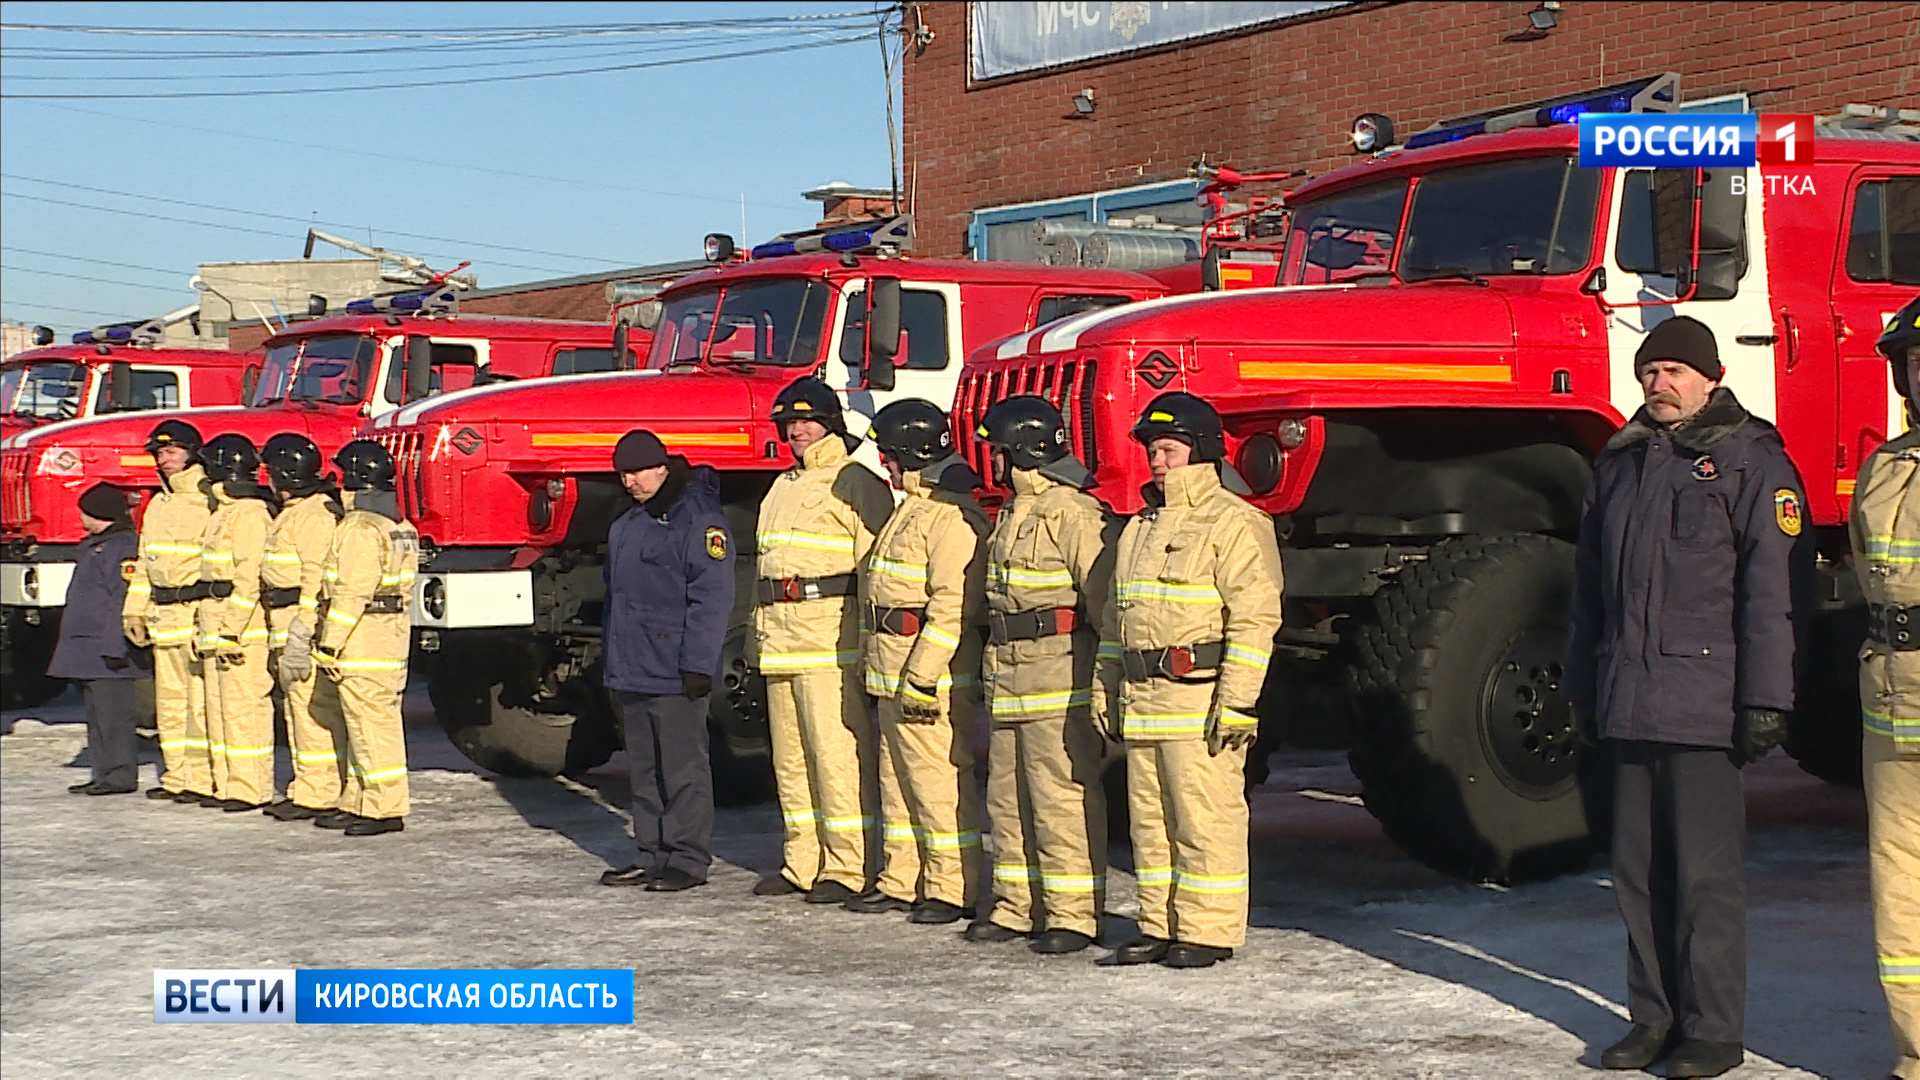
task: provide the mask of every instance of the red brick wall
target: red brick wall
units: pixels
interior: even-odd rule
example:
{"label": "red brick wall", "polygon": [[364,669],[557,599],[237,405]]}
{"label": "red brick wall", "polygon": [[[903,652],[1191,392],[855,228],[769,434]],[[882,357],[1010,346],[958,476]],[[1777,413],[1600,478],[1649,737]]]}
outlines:
{"label": "red brick wall", "polygon": [[604,322],[609,317],[610,306],[606,299],[606,281],[597,281],[545,289],[479,298],[462,298],[459,309],[463,313],[565,319]]}
{"label": "red brick wall", "polygon": [[[1351,160],[1343,136],[1353,116],[1370,111],[1391,115],[1401,138],[1435,121],[1677,70],[1687,100],[1744,90],[1760,111],[1829,113],[1850,102],[1920,106],[1920,3],[1643,3],[1590,0],[1565,4],[1558,27],[1540,41],[1502,41],[1525,28],[1533,0],[1376,5],[1197,44],[968,86],[968,22],[965,2],[916,3],[935,39],[921,54],[909,46],[903,77],[905,167],[914,187],[918,251],[924,255],[962,255],[970,210],[1178,178],[1200,157],[1249,169],[1309,168],[1315,176]],[[1095,88],[1098,107],[1092,120],[1069,120],[1072,96],[1083,87]]]}

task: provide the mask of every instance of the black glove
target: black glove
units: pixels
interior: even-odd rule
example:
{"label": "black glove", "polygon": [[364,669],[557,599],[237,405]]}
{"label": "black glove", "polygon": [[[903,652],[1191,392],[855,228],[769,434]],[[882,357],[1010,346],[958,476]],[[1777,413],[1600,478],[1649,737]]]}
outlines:
{"label": "black glove", "polygon": [[682,671],[681,676],[683,688],[683,695],[690,700],[695,700],[708,696],[713,688],[713,679],[711,675]]}
{"label": "black glove", "polygon": [[123,670],[130,666],[130,661],[123,656],[102,655],[101,659],[106,668],[113,671]]}
{"label": "black glove", "polygon": [[1741,708],[1737,714],[1731,756],[1737,766],[1744,767],[1761,759],[1784,740],[1786,733],[1786,714],[1778,710],[1762,708]]}
{"label": "black glove", "polygon": [[1597,748],[1601,741],[1599,723],[1591,708],[1575,704],[1570,704],[1574,725],[1574,734],[1580,745],[1590,749]]}

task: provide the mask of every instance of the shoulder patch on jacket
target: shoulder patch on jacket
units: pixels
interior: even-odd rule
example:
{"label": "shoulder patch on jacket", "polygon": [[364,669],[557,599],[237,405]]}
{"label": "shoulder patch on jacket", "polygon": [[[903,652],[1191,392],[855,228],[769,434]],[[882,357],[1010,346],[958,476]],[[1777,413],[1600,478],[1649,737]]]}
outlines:
{"label": "shoulder patch on jacket", "polygon": [[1803,515],[1799,496],[1793,489],[1781,488],[1774,493],[1774,502],[1778,527],[1783,534],[1790,537],[1796,537],[1801,534],[1803,526]]}
{"label": "shoulder patch on jacket", "polygon": [[132,581],[135,576],[138,566],[138,559],[124,559],[120,561],[120,573],[123,579],[127,581]]}
{"label": "shoulder patch on jacket", "polygon": [[706,552],[711,559],[720,560],[726,557],[728,549],[728,544],[725,529],[718,527],[709,527],[705,533]]}
{"label": "shoulder patch on jacket", "polygon": [[1694,461],[1691,468],[1691,474],[1694,479],[1701,481],[1711,481],[1717,479],[1719,475],[1719,469],[1711,456],[1703,454]]}

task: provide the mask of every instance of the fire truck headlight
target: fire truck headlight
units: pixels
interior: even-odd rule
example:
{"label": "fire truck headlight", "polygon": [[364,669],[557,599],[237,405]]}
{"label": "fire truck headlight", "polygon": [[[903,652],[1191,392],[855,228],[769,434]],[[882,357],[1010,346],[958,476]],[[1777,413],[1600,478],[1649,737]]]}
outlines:
{"label": "fire truck headlight", "polygon": [[1294,449],[1303,445],[1306,441],[1308,433],[1308,426],[1305,420],[1297,417],[1286,417],[1279,421],[1276,428],[1276,435],[1280,446],[1287,449]]}
{"label": "fire truck headlight", "polygon": [[1393,127],[1390,118],[1382,114],[1366,113],[1356,118],[1353,122],[1349,137],[1356,151],[1362,153],[1374,153],[1391,145],[1393,140]]}
{"label": "fire truck headlight", "polygon": [[28,567],[24,572],[22,578],[22,592],[28,600],[37,600],[39,596],[39,581],[36,567]]}
{"label": "fire truck headlight", "polygon": [[1274,437],[1264,432],[1252,436],[1242,443],[1237,456],[1236,468],[1255,495],[1265,495],[1277,488],[1284,475],[1284,453]]}
{"label": "fire truck headlight", "polygon": [[528,523],[534,532],[543,532],[552,526],[553,518],[553,499],[546,486],[542,485],[530,492],[528,508]]}
{"label": "fire truck headlight", "polygon": [[423,583],[421,595],[422,607],[431,618],[438,620],[445,618],[447,606],[445,582],[437,577],[430,577]]}

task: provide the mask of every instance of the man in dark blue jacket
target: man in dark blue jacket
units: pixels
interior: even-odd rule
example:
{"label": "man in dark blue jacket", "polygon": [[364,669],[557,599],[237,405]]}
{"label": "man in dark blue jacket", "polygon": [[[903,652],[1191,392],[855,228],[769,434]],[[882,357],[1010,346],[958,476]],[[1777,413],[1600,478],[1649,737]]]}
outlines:
{"label": "man in dark blue jacket", "polygon": [[75,794],[98,795],[129,793],[136,789],[137,716],[136,678],[152,676],[148,650],[131,645],[122,631],[120,612],[139,557],[139,545],[122,491],[103,483],[90,487],[77,502],[88,536],[81,544],[61,626],[60,637],[47,671],[50,677],[79,681],[86,711],[91,779],[67,788]]}
{"label": "man in dark blue jacket", "polygon": [[631,774],[633,831],[638,856],[634,865],[602,874],[603,885],[642,885],[651,891],[679,891],[705,883],[709,866],[713,808],[706,716],[734,598],[733,549],[719,498],[717,476],[710,467],[691,468],[681,456],[669,456],[659,438],[646,430],[625,434],[614,450],[614,467],[637,504],[613,523],[609,538],[603,646],[604,682],[623,721]]}
{"label": "man in dark blue jacket", "polygon": [[1778,744],[1795,697],[1795,593],[1806,560],[1804,488],[1774,426],[1748,413],[1724,386],[1713,333],[1684,315],[1664,321],[1649,334],[1635,357],[1647,404],[1610,441],[1597,461],[1580,530],[1565,688],[1587,741],[1612,740],[1617,762],[1613,849],[1613,885],[1628,931],[1631,1032],[1601,1056],[1606,1068],[1639,1070],[1665,1058],[1667,1077],[1716,1077],[1742,1062],[1745,985],[1744,807],[1739,770]]}

